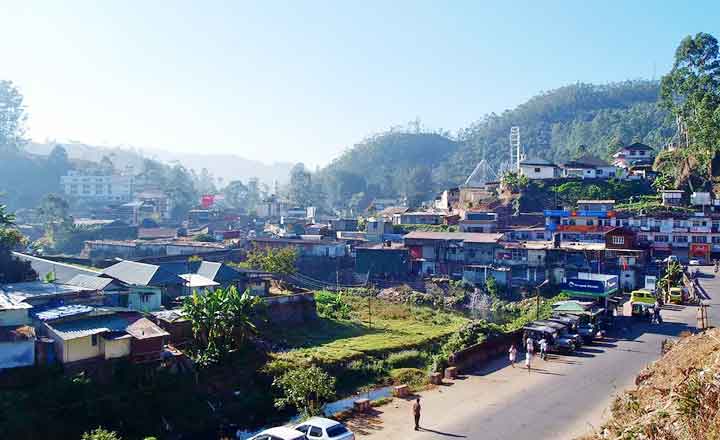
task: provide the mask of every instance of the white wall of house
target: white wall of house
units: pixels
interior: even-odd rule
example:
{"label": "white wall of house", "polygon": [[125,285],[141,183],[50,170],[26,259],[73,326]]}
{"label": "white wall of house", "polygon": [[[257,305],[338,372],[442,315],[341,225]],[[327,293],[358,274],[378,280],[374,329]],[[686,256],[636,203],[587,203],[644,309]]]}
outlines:
{"label": "white wall of house", "polygon": [[556,173],[557,168],[552,166],[542,165],[524,165],[520,164],[520,172],[524,175],[531,179],[551,179],[556,177],[557,171]]}
{"label": "white wall of house", "polygon": [[35,361],[35,339],[32,338],[27,340],[0,342],[0,369],[13,368],[33,365]]}
{"label": "white wall of house", "polygon": [[28,309],[9,309],[0,311],[0,326],[19,326],[29,324],[30,320],[28,314]]}

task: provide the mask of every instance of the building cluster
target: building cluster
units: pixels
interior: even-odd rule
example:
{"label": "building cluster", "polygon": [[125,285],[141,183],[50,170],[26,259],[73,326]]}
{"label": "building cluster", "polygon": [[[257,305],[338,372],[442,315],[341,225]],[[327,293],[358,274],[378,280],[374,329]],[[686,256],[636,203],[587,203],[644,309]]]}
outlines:
{"label": "building cluster", "polygon": [[240,290],[263,296],[267,294],[270,275],[262,272],[238,269],[222,263],[206,261],[179,261],[156,264],[122,261],[97,272],[34,258],[33,265],[49,265],[62,271],[55,283],[38,281],[0,285],[0,370],[38,364],[60,363],[70,372],[76,367],[84,369],[120,358],[139,363],[168,361],[183,355],[178,348],[188,341],[191,335],[190,323],[178,308],[179,300],[197,290],[234,286]]}

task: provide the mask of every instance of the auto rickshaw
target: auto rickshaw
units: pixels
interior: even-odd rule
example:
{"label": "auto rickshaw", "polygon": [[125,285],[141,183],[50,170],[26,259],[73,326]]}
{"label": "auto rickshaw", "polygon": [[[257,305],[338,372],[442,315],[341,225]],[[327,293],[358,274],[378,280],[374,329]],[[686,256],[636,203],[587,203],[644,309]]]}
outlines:
{"label": "auto rickshaw", "polygon": [[669,289],[669,290],[666,294],[666,302],[674,304],[682,304],[683,298],[682,289],[679,287],[674,287]]}

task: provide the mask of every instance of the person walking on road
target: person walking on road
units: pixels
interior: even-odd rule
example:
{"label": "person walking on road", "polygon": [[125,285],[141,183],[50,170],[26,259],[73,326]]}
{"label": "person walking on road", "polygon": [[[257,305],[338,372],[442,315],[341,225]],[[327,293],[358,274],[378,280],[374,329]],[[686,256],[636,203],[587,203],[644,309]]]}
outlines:
{"label": "person walking on road", "polygon": [[542,360],[546,360],[547,354],[547,350],[548,346],[547,341],[545,337],[542,337],[539,342],[540,350],[540,357]]}
{"label": "person walking on road", "polygon": [[420,398],[418,397],[413,405],[414,424],[415,424],[414,428],[416,431],[420,429],[419,423],[420,419],[421,411]]}
{"label": "person walking on road", "polygon": [[660,303],[656,300],[654,307],[653,313],[654,315],[654,321],[658,324],[662,324],[663,322],[661,315],[661,308]]}
{"label": "person walking on road", "polygon": [[514,344],[512,344],[509,350],[509,359],[512,367],[515,368],[515,364],[517,359],[517,349]]}

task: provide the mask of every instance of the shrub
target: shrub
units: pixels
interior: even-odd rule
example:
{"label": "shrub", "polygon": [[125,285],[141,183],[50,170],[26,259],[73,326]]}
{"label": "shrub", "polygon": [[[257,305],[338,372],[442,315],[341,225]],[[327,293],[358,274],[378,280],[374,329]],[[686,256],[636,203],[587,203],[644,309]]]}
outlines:
{"label": "shrub", "polygon": [[432,358],[432,362],[431,371],[436,372],[443,373],[445,369],[449,366],[448,355],[441,353],[434,354]]}
{"label": "shrub", "polygon": [[344,299],[341,292],[318,291],[315,295],[316,306],[318,314],[322,317],[334,319],[350,319],[351,306]]}
{"label": "shrub", "polygon": [[392,369],[405,368],[421,368],[425,366],[427,358],[424,354],[416,350],[408,350],[390,354],[385,362],[388,368]]}
{"label": "shrub", "polygon": [[427,372],[416,368],[398,368],[390,371],[390,377],[395,385],[405,384],[411,387],[416,387],[424,385],[428,382]]}
{"label": "shrub", "polygon": [[312,366],[308,368],[298,368],[287,372],[280,377],[274,380],[273,386],[281,390],[284,397],[276,399],[275,406],[280,409],[289,406],[293,406],[305,417],[309,417],[319,415],[323,404],[335,395],[335,379],[318,367]]}

